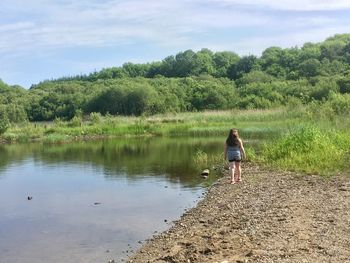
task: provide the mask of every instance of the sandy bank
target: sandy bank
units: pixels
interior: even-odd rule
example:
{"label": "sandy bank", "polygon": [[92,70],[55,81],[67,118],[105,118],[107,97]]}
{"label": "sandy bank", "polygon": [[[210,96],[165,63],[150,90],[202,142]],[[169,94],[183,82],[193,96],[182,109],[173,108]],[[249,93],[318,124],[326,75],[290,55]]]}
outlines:
{"label": "sandy bank", "polygon": [[244,171],[243,182],[235,185],[228,184],[228,177],[224,176],[208,190],[206,195],[196,207],[187,212],[167,231],[148,240],[135,255],[130,258],[128,262],[217,262],[221,263],[236,262],[350,262],[350,176],[341,175],[330,178],[308,175],[301,175],[285,172],[268,171],[257,166],[245,163],[243,167]]}

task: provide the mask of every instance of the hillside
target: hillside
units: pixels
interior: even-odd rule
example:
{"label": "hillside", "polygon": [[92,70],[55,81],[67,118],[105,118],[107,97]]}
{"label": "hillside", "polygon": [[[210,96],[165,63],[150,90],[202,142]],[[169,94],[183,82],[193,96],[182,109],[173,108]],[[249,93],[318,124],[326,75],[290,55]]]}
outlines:
{"label": "hillside", "polygon": [[171,112],[199,111],[207,109],[263,109],[283,106],[316,103],[329,103],[336,113],[348,113],[350,105],[350,33],[331,37],[320,43],[306,43],[301,47],[286,48],[270,47],[263,51],[260,57],[252,55],[239,57],[235,52],[215,52],[205,49],[196,52],[189,50],[167,57],[162,61],[143,64],[126,63],[120,67],[107,68],[87,75],[75,76],[45,81],[33,86],[28,90],[18,87],[11,87],[0,81],[0,115],[5,116],[11,122],[20,122],[24,120],[37,121],[48,121],[56,118],[67,119],[96,112],[115,115],[148,115]]}

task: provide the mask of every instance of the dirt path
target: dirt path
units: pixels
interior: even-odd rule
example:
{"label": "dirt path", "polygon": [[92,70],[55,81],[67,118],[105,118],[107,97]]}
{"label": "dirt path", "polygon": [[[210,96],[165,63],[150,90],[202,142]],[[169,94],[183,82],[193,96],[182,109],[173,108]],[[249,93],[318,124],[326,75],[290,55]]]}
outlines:
{"label": "dirt path", "polygon": [[209,189],[205,196],[196,207],[185,213],[168,231],[150,239],[129,261],[134,263],[141,262],[216,262],[220,263],[245,262],[350,262],[350,176],[343,175],[330,178],[322,178],[318,176],[304,175],[298,175],[286,172],[269,171],[249,164],[244,164],[244,181],[234,185],[229,185],[227,175],[221,179]]}

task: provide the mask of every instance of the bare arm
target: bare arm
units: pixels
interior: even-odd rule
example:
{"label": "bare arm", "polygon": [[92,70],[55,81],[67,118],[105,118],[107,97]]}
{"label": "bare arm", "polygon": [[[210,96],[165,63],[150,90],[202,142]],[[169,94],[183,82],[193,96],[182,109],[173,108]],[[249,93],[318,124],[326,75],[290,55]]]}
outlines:
{"label": "bare arm", "polygon": [[243,159],[246,159],[246,155],[242,140],[240,138],[239,140],[239,145],[240,149]]}

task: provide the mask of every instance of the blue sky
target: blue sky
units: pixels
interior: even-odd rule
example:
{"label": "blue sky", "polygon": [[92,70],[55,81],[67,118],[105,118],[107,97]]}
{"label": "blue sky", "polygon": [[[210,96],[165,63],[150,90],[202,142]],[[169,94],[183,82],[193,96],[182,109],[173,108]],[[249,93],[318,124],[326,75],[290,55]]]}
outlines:
{"label": "blue sky", "polygon": [[208,48],[214,51],[230,50],[242,55],[251,54],[260,55],[264,49],[271,46],[288,47],[300,46],[306,42],[319,42],[332,35],[342,33],[350,33],[350,0],[190,0],[143,0],[0,0],[0,78],[5,82],[12,85],[17,84],[27,88],[31,85],[46,79],[89,73],[106,67],[119,66],[126,62],[142,63],[162,60],[166,57],[188,49],[197,50]]}

